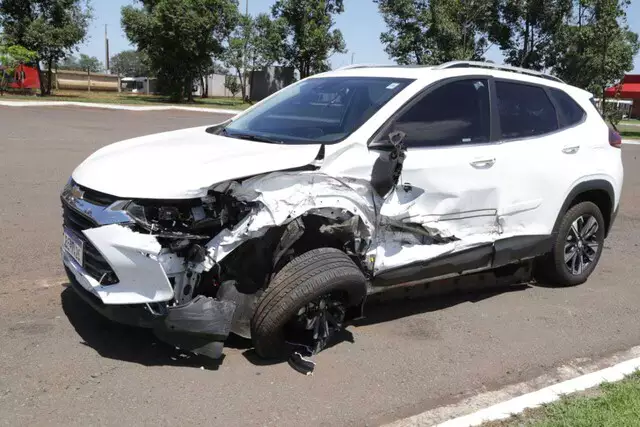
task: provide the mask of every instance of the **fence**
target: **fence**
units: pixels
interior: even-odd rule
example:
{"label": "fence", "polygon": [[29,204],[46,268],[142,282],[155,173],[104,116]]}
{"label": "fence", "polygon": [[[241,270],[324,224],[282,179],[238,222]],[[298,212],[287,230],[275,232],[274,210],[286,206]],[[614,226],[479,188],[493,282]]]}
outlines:
{"label": "fence", "polygon": [[100,73],[88,73],[83,71],[65,70],[53,71],[52,82],[52,88],[64,90],[81,90],[86,91],[90,89],[92,91],[107,91],[114,92],[119,91],[119,76]]}
{"label": "fence", "polygon": [[[52,88],[62,90],[101,91],[118,92],[122,90],[120,77],[116,75],[70,70],[57,70],[52,73]],[[258,101],[296,81],[293,68],[277,67],[270,67],[263,70],[254,71],[248,79],[247,92],[252,101]],[[238,77],[218,74],[207,75],[204,87],[200,79],[194,82],[194,95],[199,96],[206,92],[209,97],[233,97],[232,93],[225,87],[225,79]],[[152,86],[148,92],[153,93],[160,88]],[[234,96],[238,99],[243,93],[239,92]],[[45,78],[47,73],[42,73]]]}

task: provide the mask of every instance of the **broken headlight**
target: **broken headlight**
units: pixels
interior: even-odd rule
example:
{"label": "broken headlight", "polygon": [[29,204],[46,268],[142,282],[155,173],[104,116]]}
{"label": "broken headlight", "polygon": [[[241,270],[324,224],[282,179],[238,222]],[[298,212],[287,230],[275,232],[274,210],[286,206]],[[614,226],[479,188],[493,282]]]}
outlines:
{"label": "broken headlight", "polygon": [[[210,237],[205,234],[196,234],[192,232],[198,215],[202,208],[197,206],[191,206],[187,204],[167,205],[150,202],[146,202],[132,201],[127,205],[126,210],[129,215],[135,222],[140,227],[160,237],[172,238],[201,239]],[[193,211],[196,211],[195,216]]]}
{"label": "broken headlight", "polygon": [[203,199],[197,199],[185,201],[131,201],[126,208],[127,213],[136,223],[139,227],[160,237],[184,239],[205,239],[210,238],[219,233],[224,228],[233,226],[243,218],[251,209],[249,205],[238,201],[226,195],[220,194],[212,194]]}

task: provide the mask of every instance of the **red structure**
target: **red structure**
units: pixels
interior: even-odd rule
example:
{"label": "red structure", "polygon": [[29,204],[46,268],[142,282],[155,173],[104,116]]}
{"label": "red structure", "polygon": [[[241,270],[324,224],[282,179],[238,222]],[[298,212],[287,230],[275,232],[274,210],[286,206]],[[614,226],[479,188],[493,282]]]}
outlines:
{"label": "red structure", "polygon": [[[37,68],[21,64],[15,70],[12,74],[5,76],[9,80],[8,88],[19,90],[30,89],[40,89],[40,80]],[[5,72],[1,66],[0,68],[0,72]]]}
{"label": "red structure", "polygon": [[630,117],[640,118],[640,74],[626,74],[620,84],[606,89],[605,92],[605,97],[615,97],[617,92],[619,91],[619,98],[633,100],[633,104],[630,113]]}

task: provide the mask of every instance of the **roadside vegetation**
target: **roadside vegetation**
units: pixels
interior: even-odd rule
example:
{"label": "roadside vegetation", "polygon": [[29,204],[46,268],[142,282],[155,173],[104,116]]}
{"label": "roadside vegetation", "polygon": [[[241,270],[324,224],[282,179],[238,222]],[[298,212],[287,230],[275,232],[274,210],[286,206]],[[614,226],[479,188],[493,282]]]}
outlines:
{"label": "roadside vegetation", "polygon": [[481,427],[623,427],[634,427],[640,425],[640,373],[636,372],[620,382],[612,383],[606,383],[595,389],[565,397],[559,401],[530,410],[506,420],[486,423]]}
{"label": "roadside vegetation", "polygon": [[[81,91],[59,90],[52,95],[47,97],[26,96],[12,93],[5,93],[0,100],[18,100],[41,101],[65,101],[95,103],[115,104],[122,105],[144,105],[148,106],[161,105],[178,105],[185,106],[185,104],[180,104],[172,103],[169,97],[157,95],[132,94],[112,92],[93,92]],[[251,106],[238,98],[217,97],[205,98],[197,97],[187,106],[243,110]]]}
{"label": "roadside vegetation", "polygon": [[[640,126],[630,126],[618,125],[618,129],[623,139],[631,139],[640,140]],[[639,424],[640,426],[640,422],[639,420]]]}

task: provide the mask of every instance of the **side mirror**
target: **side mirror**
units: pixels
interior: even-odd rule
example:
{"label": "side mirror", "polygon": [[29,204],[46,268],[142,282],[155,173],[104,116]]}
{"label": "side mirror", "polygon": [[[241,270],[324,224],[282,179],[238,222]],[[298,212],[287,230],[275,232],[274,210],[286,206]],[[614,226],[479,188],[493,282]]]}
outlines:
{"label": "side mirror", "polygon": [[404,151],[405,149],[404,144],[403,146],[403,141],[407,134],[401,131],[394,131],[389,134],[389,139],[393,146],[399,149]]}
{"label": "side mirror", "polygon": [[406,151],[406,147],[404,146],[403,141],[406,136],[406,133],[399,131],[394,131],[388,134],[387,138],[373,141],[369,144],[369,148],[382,151]]}
{"label": "side mirror", "polygon": [[395,147],[388,139],[382,139],[378,140],[373,140],[369,145],[370,150],[371,149],[383,151],[392,151],[396,148]]}

